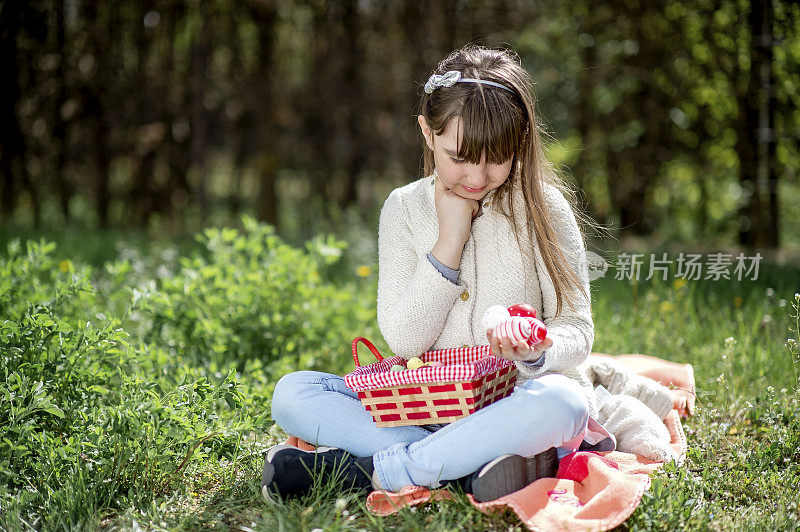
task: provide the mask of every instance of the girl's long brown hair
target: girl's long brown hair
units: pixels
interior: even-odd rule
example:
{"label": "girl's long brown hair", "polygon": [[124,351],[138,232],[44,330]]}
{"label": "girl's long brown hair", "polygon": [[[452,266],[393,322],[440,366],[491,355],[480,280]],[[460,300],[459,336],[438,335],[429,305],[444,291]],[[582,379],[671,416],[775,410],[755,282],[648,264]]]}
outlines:
{"label": "girl's long brown hair", "polygon": [[[576,218],[591,226],[596,225],[577,208],[576,195],[546,158],[537,120],[531,79],[515,52],[469,44],[453,52],[440,63],[433,73],[442,74],[450,70],[460,71],[463,77],[476,78],[500,83],[510,88],[513,92],[477,83],[456,83],[451,87],[435,89],[431,95],[423,92],[418,110],[435,134],[442,135],[450,119],[459,119],[463,126],[463,137],[458,148],[458,157],[478,165],[484,152],[488,163],[500,164],[514,157],[510,176],[495,192],[495,204],[510,222],[520,249],[527,253],[531,246],[522,245],[522,229],[513,213],[513,189],[521,189],[527,213],[525,234],[534,235],[557,295],[557,317],[561,312],[564,293],[580,293],[589,300],[589,296],[578,277],[569,264],[557,241],[553,218],[544,196],[544,184],[549,183],[564,194]],[[433,153],[421,136],[424,155],[424,176],[430,175],[434,168]],[[576,308],[568,297],[569,308]]]}

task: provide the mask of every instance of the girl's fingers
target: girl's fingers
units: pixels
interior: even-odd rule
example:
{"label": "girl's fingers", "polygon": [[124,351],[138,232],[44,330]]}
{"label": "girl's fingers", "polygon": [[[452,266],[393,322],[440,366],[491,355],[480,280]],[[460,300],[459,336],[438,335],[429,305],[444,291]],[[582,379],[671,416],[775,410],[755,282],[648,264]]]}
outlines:
{"label": "girl's fingers", "polygon": [[435,179],[435,201],[441,201],[441,198],[446,196],[450,199],[462,202],[466,202],[470,206],[472,214],[472,219],[480,209],[480,203],[479,201],[461,197],[445,186],[441,179]]}
{"label": "girl's fingers", "polygon": [[520,360],[526,360],[532,352],[531,347],[526,343],[524,342],[517,346],[517,354]]}
{"label": "girl's fingers", "polygon": [[492,339],[491,342],[493,351],[496,356],[500,357],[504,357],[503,348],[502,350],[501,340],[498,336],[492,335]]}
{"label": "girl's fingers", "polygon": [[472,204],[472,212],[471,217],[473,220],[480,210],[480,203],[476,201],[475,201],[473,206]]}
{"label": "girl's fingers", "polygon": [[514,354],[514,360],[524,361],[530,359],[532,355],[532,351],[530,347],[527,343],[523,342],[516,346]]}
{"label": "girl's fingers", "polygon": [[547,338],[532,348],[525,343],[515,346],[509,337],[505,337],[499,338],[495,336],[493,330],[489,329],[487,332],[487,338],[491,347],[491,351],[493,355],[512,360],[529,360],[533,358],[539,358],[532,356],[544,351],[553,345],[552,339]]}
{"label": "girl's fingers", "polygon": [[549,338],[545,338],[543,341],[533,347],[533,352],[542,352],[547,349],[553,345],[553,341]]}
{"label": "girl's fingers", "polygon": [[489,333],[490,342],[492,353],[496,356],[501,357],[503,356],[502,352],[498,338],[494,336],[492,330]]}
{"label": "girl's fingers", "polygon": [[510,339],[505,336],[502,340],[501,345],[503,357],[512,360],[516,360],[516,356],[515,349]]}

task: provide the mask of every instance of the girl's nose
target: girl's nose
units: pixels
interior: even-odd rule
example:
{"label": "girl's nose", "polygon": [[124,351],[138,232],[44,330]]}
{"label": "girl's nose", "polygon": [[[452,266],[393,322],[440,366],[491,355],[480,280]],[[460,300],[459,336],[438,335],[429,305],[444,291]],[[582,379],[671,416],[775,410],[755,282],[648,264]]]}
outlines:
{"label": "girl's nose", "polygon": [[480,164],[474,165],[474,167],[470,173],[466,177],[466,184],[468,187],[477,189],[481,188],[487,184],[489,180],[488,171],[488,166],[483,162]]}

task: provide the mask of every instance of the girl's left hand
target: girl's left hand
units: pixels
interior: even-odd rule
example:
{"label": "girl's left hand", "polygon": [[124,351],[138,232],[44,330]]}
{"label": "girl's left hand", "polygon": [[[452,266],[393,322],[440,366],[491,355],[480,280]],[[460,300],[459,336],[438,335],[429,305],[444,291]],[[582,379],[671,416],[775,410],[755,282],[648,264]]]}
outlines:
{"label": "girl's left hand", "polygon": [[502,342],[493,334],[493,330],[489,329],[487,335],[492,353],[496,356],[508,359],[514,361],[524,361],[535,362],[541,357],[544,351],[553,345],[552,339],[546,337],[543,341],[531,348],[525,343],[515,347],[509,338],[504,338]]}

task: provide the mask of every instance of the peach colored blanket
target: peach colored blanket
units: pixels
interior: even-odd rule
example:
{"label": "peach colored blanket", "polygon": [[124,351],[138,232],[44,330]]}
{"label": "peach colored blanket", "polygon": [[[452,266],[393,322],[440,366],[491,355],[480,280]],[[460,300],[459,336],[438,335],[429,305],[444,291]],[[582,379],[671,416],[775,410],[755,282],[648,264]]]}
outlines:
{"label": "peach colored blanket", "polygon": [[[543,478],[520,490],[494,501],[479,503],[467,495],[472,504],[481,511],[487,513],[512,509],[530,530],[608,530],[620,524],[630,516],[639,504],[643,494],[650,484],[650,473],[663,465],[632,454],[615,451],[608,453],[582,452],[572,453],[561,460],[556,478]],[[679,417],[693,414],[695,405],[695,386],[692,365],[679,364],[640,354],[613,356],[638,373],[651,378],[671,388],[675,398],[673,411],[663,420],[672,437],[672,445],[683,458],[686,451],[686,441]],[[452,494],[445,489],[437,490],[407,485],[398,492],[375,491],[368,496],[367,507],[376,515],[390,515],[401,507],[450,498]],[[286,443],[313,450],[313,445],[291,436]],[[594,356],[611,356],[594,352]]]}

